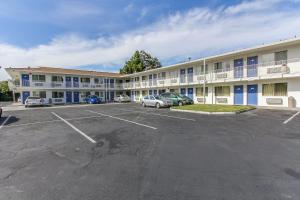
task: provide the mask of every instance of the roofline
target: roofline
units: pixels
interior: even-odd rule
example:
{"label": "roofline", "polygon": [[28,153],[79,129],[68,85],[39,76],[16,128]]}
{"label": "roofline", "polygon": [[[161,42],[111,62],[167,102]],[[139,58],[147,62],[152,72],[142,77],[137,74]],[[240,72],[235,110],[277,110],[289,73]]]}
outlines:
{"label": "roofline", "polygon": [[[83,72],[98,73],[109,73],[115,78],[125,78],[130,77],[141,74],[146,73],[169,69],[184,65],[188,65],[206,61],[210,61],[218,58],[225,57],[234,56],[235,54],[246,53],[250,51],[256,50],[261,51],[265,49],[273,46],[277,46],[284,45],[284,46],[289,45],[293,45],[293,43],[300,43],[300,39],[298,38],[294,38],[290,39],[282,40],[279,41],[266,44],[258,45],[253,47],[241,49],[239,50],[231,51],[224,53],[206,57],[201,58],[189,61],[178,63],[158,68],[140,72],[135,73],[131,74],[121,74],[117,72],[109,72],[93,71],[89,70],[71,69],[69,70],[74,70]],[[11,68],[5,68],[6,72],[8,69],[12,69],[20,71],[25,71],[29,69],[25,68],[13,68],[9,67]],[[45,68],[62,69],[68,70],[68,68],[48,67]],[[43,66],[39,66],[37,67],[33,67],[31,67],[36,69]],[[55,72],[46,72],[51,74],[55,74]],[[73,73],[65,73],[63,74],[68,74],[73,75]]]}
{"label": "roofline", "polygon": [[147,72],[153,72],[162,69],[168,69],[184,65],[188,65],[206,61],[208,61],[219,58],[220,57],[234,56],[236,54],[242,53],[246,53],[250,51],[256,50],[262,50],[265,48],[266,48],[279,45],[286,45],[293,44],[293,42],[299,42],[300,44],[300,38],[291,38],[293,39],[288,39],[270,43],[266,44],[259,45],[248,48],[246,48],[238,50],[231,51],[224,53],[206,57],[201,58],[189,61],[183,62],[178,63],[166,66],[159,68],[149,70],[136,73],[132,74],[126,74],[125,77],[127,77],[131,76],[135,74],[139,74]]}

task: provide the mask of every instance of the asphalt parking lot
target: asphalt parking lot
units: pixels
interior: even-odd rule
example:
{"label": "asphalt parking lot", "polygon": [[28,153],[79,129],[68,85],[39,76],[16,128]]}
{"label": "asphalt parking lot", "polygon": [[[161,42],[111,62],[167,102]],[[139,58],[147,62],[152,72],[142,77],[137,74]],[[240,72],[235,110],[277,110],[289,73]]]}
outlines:
{"label": "asphalt parking lot", "polygon": [[300,199],[300,114],[287,123],[283,123],[297,112],[295,111],[261,110],[259,109],[237,115],[223,116],[172,112],[167,109],[143,108],[136,104],[109,104],[78,107],[45,108],[10,112],[4,112],[4,117],[0,119],[0,199],[33,200],[47,199],[56,200],[126,200],[197,200],[201,199],[226,200],[259,200]]}

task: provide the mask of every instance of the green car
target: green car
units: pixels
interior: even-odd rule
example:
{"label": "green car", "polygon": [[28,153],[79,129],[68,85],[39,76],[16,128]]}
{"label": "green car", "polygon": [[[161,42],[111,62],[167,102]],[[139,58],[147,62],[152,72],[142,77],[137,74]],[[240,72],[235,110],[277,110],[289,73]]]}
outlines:
{"label": "green car", "polygon": [[185,105],[189,105],[194,104],[193,98],[192,100],[190,97],[183,95],[179,94],[179,95],[183,100],[183,104]]}
{"label": "green car", "polygon": [[184,105],[184,101],[185,102],[183,98],[178,94],[176,93],[167,92],[165,93],[160,94],[160,96],[162,99],[166,99],[171,101],[173,106],[180,106]]}

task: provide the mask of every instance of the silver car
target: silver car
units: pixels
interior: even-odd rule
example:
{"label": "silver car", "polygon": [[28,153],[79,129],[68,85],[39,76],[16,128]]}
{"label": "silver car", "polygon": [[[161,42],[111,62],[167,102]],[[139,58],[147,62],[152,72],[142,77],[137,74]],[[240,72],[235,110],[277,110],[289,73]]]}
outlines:
{"label": "silver car", "polygon": [[141,101],[141,104],[143,107],[150,106],[158,108],[163,107],[169,107],[173,104],[172,103],[170,100],[166,99],[162,99],[162,98],[158,96],[148,95],[149,96],[144,96]]}
{"label": "silver car", "polygon": [[44,106],[45,104],[45,99],[38,97],[28,97],[25,101],[25,106],[26,108],[32,106]]}
{"label": "silver car", "polygon": [[125,95],[119,95],[115,97],[114,100],[116,102],[130,102],[131,100],[129,96]]}

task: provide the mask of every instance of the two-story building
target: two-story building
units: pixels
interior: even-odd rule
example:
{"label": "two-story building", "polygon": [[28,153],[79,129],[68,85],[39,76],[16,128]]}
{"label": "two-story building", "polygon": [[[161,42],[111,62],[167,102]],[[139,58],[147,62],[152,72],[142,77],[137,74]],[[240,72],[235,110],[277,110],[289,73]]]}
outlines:
{"label": "two-story building", "polygon": [[139,101],[142,96],[149,94],[159,94],[165,92],[175,92],[192,97],[196,103],[251,105],[263,106],[300,107],[300,39],[296,39],[287,40],[231,52],[219,55],[212,56],[160,68],[127,75],[123,75],[116,73],[112,73],[88,71],[42,67],[36,68],[7,68],[6,70],[12,78],[12,87],[21,94],[23,102],[28,95],[52,98],[54,102],[73,103],[80,102],[82,98],[89,94],[95,94],[103,97],[108,100],[112,100],[114,96],[120,93],[126,93],[131,96],[133,101]]}
{"label": "two-story building", "polygon": [[45,67],[27,67],[25,68],[6,68],[6,70],[13,79],[10,82],[10,88],[16,93],[20,93],[23,104],[28,96],[35,96],[47,99],[51,99],[51,102],[55,104],[66,103],[82,103],[84,98],[91,94],[94,94],[101,97],[106,101],[112,101],[117,92],[122,89],[118,83],[120,74],[116,73],[102,72],[68,69]]}

